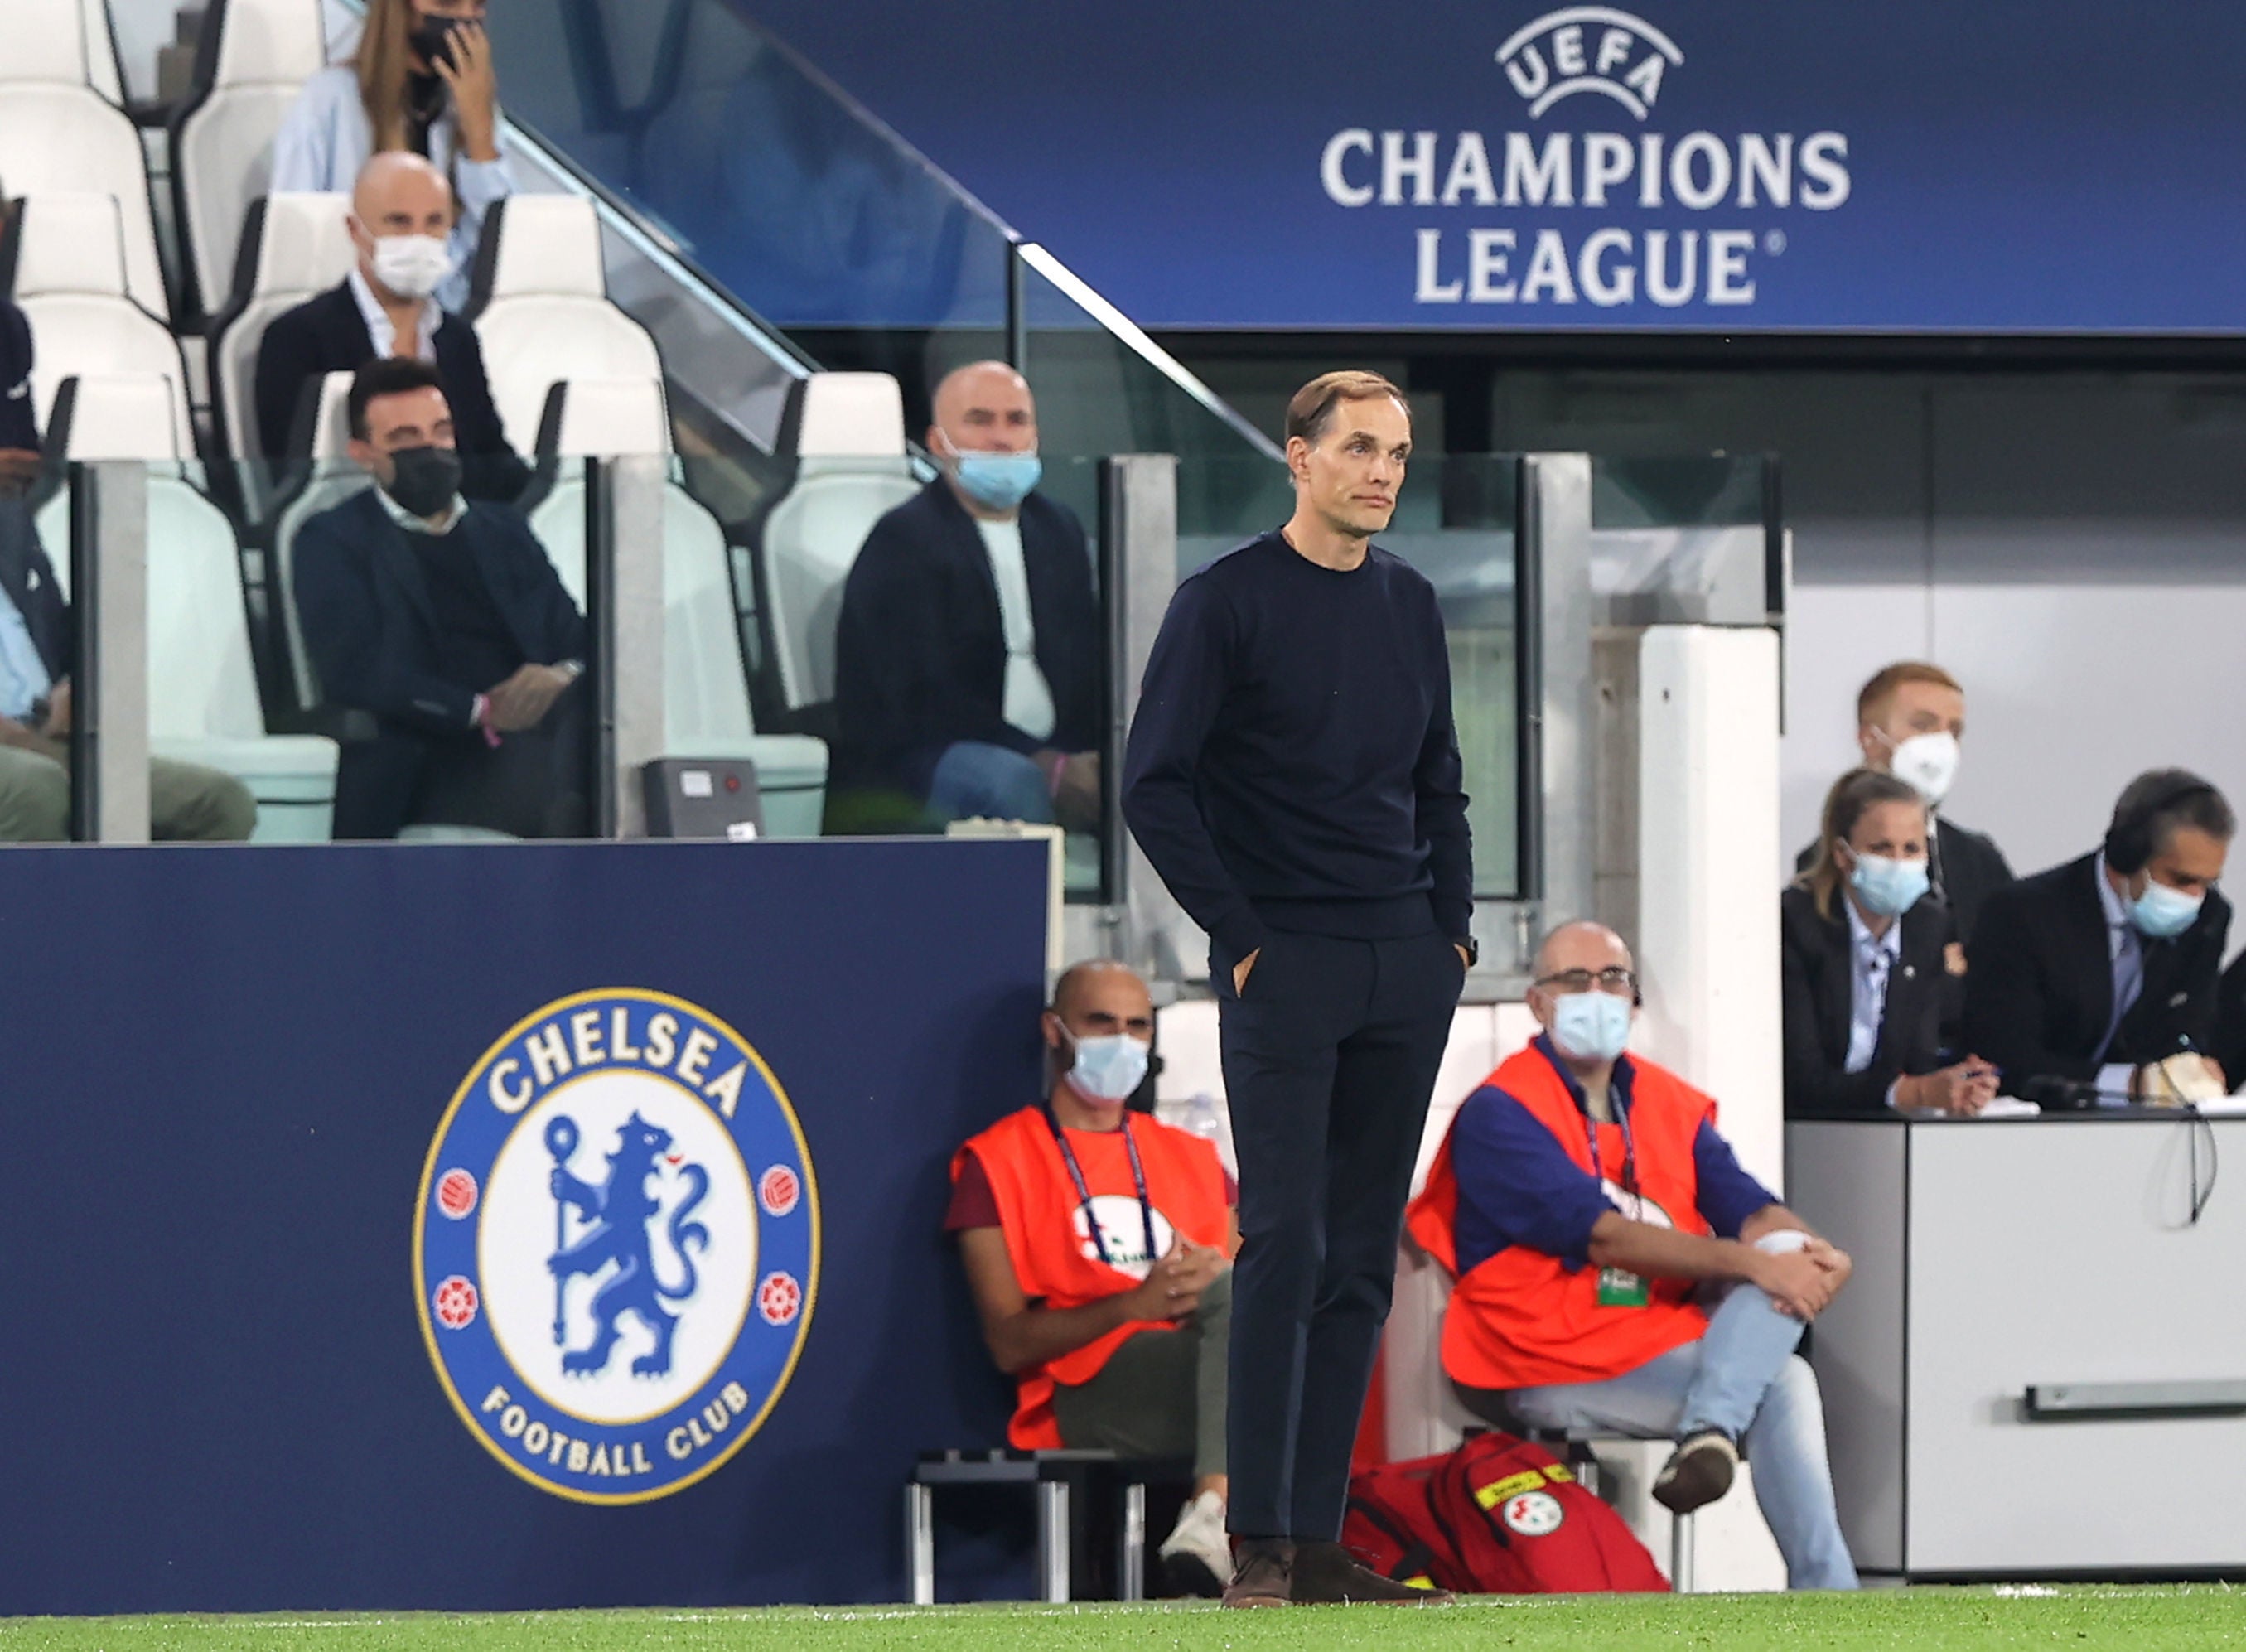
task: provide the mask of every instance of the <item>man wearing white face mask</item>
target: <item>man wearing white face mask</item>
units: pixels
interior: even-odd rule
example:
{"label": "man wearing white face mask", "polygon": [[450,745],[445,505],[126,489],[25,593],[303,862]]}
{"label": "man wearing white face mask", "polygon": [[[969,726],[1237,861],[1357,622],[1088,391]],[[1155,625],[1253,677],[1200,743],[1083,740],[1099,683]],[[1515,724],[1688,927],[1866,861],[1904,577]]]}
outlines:
{"label": "man wearing white face mask", "polygon": [[1062,976],[1042,1026],[1055,1075],[1044,1104],[1023,1108],[969,1140],[955,1158],[947,1231],[956,1234],[991,1356],[1019,1385],[1010,1441],[1019,1449],[1110,1449],[1127,1457],[1193,1458],[1195,1491],[1161,1553],[1172,1593],[1216,1594],[1230,1574],[1224,1427],[1229,1323],[1233,1189],[1209,1141],[1127,1110],[1147,1071],[1154,1016],[1144,982],[1118,962],[1080,963]]}
{"label": "man wearing white face mask", "polygon": [[884,514],[868,534],[845,586],[835,643],[836,725],[829,829],[884,830],[983,815],[1086,829],[1097,824],[1101,793],[1097,747],[1103,648],[1091,557],[1081,526],[1069,509],[1034,491],[1042,476],[1034,399],[1021,376],[1002,362],[982,362],[954,371],[937,386],[926,444],[943,472],[917,497]]}
{"label": "man wearing white face mask", "polygon": [[416,358],[436,366],[453,415],[463,467],[462,496],[507,504],[520,495],[531,472],[508,445],[493,399],[477,334],[466,322],[441,309],[432,295],[454,266],[446,238],[455,214],[452,193],[441,174],[425,159],[405,152],[385,152],[370,159],[357,180],[348,225],[359,262],[343,284],[274,319],[260,344],[255,381],[257,425],[264,457],[277,461],[292,454],[291,439],[327,373],[355,371],[379,356]]}
{"label": "man wearing white face mask", "polygon": [[1933,813],[1934,827],[1929,846],[1929,874],[1934,894],[1950,908],[1959,942],[1969,948],[1983,902],[1991,892],[2012,881],[2015,874],[1991,838],[1957,825],[1938,812],[1957,776],[1965,722],[1965,698],[1960,684],[1940,667],[1923,662],[1898,662],[1875,673],[1859,691],[1857,737],[1865,767],[1891,772],[1913,785]]}
{"label": "man wearing white face mask", "polygon": [[1689,1513],[1725,1495],[1742,1455],[1753,1459],[1754,1492],[1796,1588],[1855,1588],[1857,1579],[1835,1513],[1816,1377],[1794,1351],[1804,1329],[1847,1282],[1853,1265],[1742,1169],[1715,1125],[1716,1103],[1663,1067],[1625,1052],[1638,991],[1629,951],[1609,928],[1578,921],[1554,930],[1540,950],[1528,1004],[1544,1032],[1497,1069],[1462,1105],[1407,1219],[1412,1237],[1457,1279],[1440,1340],[1443,1368],[1467,1407],[1500,1427],[1588,1428],[1678,1442],[1651,1490],[1674,1513]]}
{"label": "man wearing white face mask", "polygon": [[2217,980],[2231,908],[2216,888],[2236,825],[2232,810],[2215,786],[2188,771],[2165,768],[2141,774],[2123,791],[2101,847],[2089,855],[2025,879],[1992,896],[1984,911],[1966,991],[1964,1027],[1970,1044],[2000,1067],[2007,1092],[2052,1105],[2114,1105],[2206,1099],[2228,1087],[2216,1060]]}

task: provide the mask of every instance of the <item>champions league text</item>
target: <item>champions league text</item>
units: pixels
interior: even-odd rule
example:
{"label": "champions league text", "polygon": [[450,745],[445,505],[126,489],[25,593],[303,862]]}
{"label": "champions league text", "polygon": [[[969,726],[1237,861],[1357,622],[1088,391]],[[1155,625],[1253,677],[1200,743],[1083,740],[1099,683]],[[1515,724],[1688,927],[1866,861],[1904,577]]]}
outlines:
{"label": "champions league text", "polygon": [[[1700,130],[1672,141],[1663,133],[1505,133],[1495,145],[1481,132],[1386,131],[1346,128],[1327,140],[1318,167],[1324,194],[1343,208],[1683,210],[1696,213],[1834,211],[1851,194],[1847,136],[1836,132],[1741,135],[1730,139]],[[1756,262],[1783,252],[1784,232],[1764,227],[1646,228],[1609,222],[1574,231],[1560,228],[1415,226],[1415,303],[1623,307],[1645,300],[1658,307],[1753,304],[1757,292]]]}

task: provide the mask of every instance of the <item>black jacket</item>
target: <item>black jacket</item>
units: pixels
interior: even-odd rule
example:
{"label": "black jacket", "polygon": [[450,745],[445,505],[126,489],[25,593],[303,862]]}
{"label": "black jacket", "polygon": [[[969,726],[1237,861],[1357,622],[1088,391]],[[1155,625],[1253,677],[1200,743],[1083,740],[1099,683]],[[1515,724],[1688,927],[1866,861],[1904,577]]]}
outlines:
{"label": "black jacket", "polygon": [[34,343],[27,316],[14,302],[0,296],[0,448],[36,452],[40,448],[31,377],[34,363]]}
{"label": "black jacket", "polygon": [[[449,682],[435,674],[437,636],[426,581],[403,532],[385,513],[371,488],[303,524],[293,547],[294,590],[303,640],[329,704],[372,712],[378,718],[424,733],[466,739],[474,737],[470,719],[475,696],[493,685]],[[492,597],[527,660],[547,665],[584,657],[586,622],[524,519],[507,507],[480,504],[471,507],[449,536],[475,560]]]}
{"label": "black jacket", "polygon": [[1851,930],[1838,894],[1832,918],[1819,914],[1812,891],[1797,884],[1781,894],[1785,1107],[1788,1117],[1822,1118],[1875,1115],[1885,1112],[1887,1091],[1897,1077],[1929,1072],[1941,1064],[1940,1026],[1947,980],[1944,950],[1950,934],[1950,915],[1930,899],[1923,899],[1902,915],[1900,952],[1889,970],[1883,1015],[1871,1063],[1857,1074],[1844,1071],[1850,1038],[1854,983]]}
{"label": "black jacket", "polygon": [[2174,940],[2142,939],[2143,988],[2106,1050],[2099,1051],[2113,1007],[2109,933],[2099,891],[2096,855],[2086,855],[1996,891],[1982,911],[1966,981],[1964,1037],[1967,1048],[2001,1068],[2005,1091],[2034,1099],[2038,1078],[2089,1082],[2105,1063],[2152,1063],[2187,1048],[2213,1054],[2217,977],[2231,910],[2221,893],[2210,891],[2194,925]]}
{"label": "black jacket", "polygon": [[[274,319],[260,343],[255,377],[255,413],[262,452],[269,459],[289,456],[290,436],[306,385],[333,371],[355,371],[375,357],[374,346],[348,281]],[[530,476],[529,469],[508,445],[490,391],[480,343],[471,324],[447,312],[433,337],[435,363],[453,415],[456,443],[464,465],[463,494],[471,499],[511,502],[521,494]]]}
{"label": "black jacket", "polygon": [[[1954,923],[1954,938],[1970,944],[1984,902],[1991,893],[2013,881],[2015,874],[1991,837],[1958,826],[1937,813],[1934,817],[1936,831],[1930,855],[1930,873],[1935,901],[1949,908]],[[1803,848],[1796,860],[1797,871],[1807,871],[1814,857],[1815,845]]]}
{"label": "black jacket", "polygon": [[1019,515],[1038,664],[1051,690],[1057,720],[1049,739],[1033,740],[1004,721],[1005,652],[998,596],[987,552],[974,520],[941,479],[876,522],[852,568],[841,602],[836,651],[836,785],[899,791],[924,799],[935,765],[946,747],[959,741],[984,742],[1027,753],[1043,746],[1075,752],[1093,748],[1099,734],[1102,656],[1099,612],[1085,534],[1069,509],[1035,493],[1023,501]]}

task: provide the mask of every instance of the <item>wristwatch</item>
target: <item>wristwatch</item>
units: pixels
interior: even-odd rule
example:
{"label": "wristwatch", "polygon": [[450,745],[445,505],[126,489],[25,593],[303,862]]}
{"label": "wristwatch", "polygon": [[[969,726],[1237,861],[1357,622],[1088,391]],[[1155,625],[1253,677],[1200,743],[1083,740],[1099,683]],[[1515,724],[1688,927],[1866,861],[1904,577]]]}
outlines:
{"label": "wristwatch", "polygon": [[1469,969],[1479,965],[1480,952],[1478,940],[1471,935],[1453,940],[1453,944],[1463,949],[1466,954]]}

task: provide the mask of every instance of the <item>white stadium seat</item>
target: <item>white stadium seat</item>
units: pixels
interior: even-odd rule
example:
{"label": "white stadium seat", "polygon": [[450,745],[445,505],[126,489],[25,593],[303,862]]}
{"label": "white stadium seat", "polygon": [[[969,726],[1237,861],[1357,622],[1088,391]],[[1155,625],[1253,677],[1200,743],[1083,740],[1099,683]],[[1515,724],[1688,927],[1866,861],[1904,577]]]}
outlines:
{"label": "white stadium seat", "polygon": [[0,53],[0,181],[13,197],[85,191],[115,197],[122,226],[125,289],[147,312],[167,322],[172,314],[162,280],[140,135],[129,118],[91,84],[82,0],[7,0],[7,43]]}
{"label": "white stadium seat", "polygon": [[[749,759],[756,768],[768,837],[818,837],[822,818],[828,755],[825,742],[806,735],[759,733],[755,728],[735,614],[725,534],[718,520],[674,477],[665,489],[664,543],[665,750],[676,757]],[[531,524],[572,596],[583,607],[586,589],[584,480],[582,460],[667,453],[668,427],[658,383],[647,379],[571,381],[561,388],[559,416],[547,419],[552,457],[564,461],[562,473],[532,513]]]}
{"label": "white stadium seat", "polygon": [[[209,352],[214,418],[225,452],[238,459],[260,454],[259,419],[255,395],[255,362],[267,328],[275,318],[344,281],[356,262],[356,253],[344,222],[350,200],[342,194],[279,194],[255,201],[245,223],[233,294],[212,325]],[[262,514],[262,500],[252,500],[253,514]]]}
{"label": "white stadium seat", "polygon": [[[335,743],[321,737],[268,735],[258,696],[235,531],[225,514],[169,461],[171,386],[153,375],[121,375],[71,379],[58,398],[49,450],[76,461],[136,460],[149,462],[146,540],[149,738],[154,754],[216,768],[242,780],[259,803],[256,841],[317,841],[330,836],[337,752]],[[67,592],[70,499],[64,489],[41,513],[41,535]]]}
{"label": "white stadium seat", "polygon": [[[30,321],[34,340],[34,396],[43,424],[63,378],[146,374],[170,381],[174,433],[164,458],[189,460],[195,453],[186,388],[186,371],[178,346],[167,326],[128,296],[127,264],[117,200],[106,194],[41,193],[25,200],[9,232],[13,263],[10,291]],[[0,108],[6,104],[6,91],[0,88]]]}
{"label": "white stadium seat", "polygon": [[607,297],[599,225],[590,201],[568,194],[516,194],[493,206],[487,216],[475,270],[470,310],[481,343],[493,395],[510,445],[521,452],[533,450],[549,390],[556,382],[582,379],[661,379],[663,368],[653,337]]}
{"label": "white stadium seat", "polygon": [[109,104],[122,108],[126,102],[125,89],[107,0],[79,0],[86,64],[87,84]]}
{"label": "white stadium seat", "polygon": [[282,506],[273,534],[274,561],[291,676],[300,708],[309,710],[321,705],[322,695],[303,641],[293,588],[293,554],[295,537],[307,520],[371,486],[371,479],[349,459],[348,398],[354,374],[339,371],[327,375],[322,388],[310,456],[315,468],[299,492]]}
{"label": "white stadium seat", "polygon": [[171,130],[174,200],[192,295],[191,313],[208,316],[223,303],[231,289],[238,243],[251,202],[267,192],[273,139],[306,81],[327,63],[322,14],[317,0],[210,0],[197,58],[194,89],[174,117]]}
{"label": "white stadium seat", "polygon": [[791,710],[829,702],[834,698],[835,642],[844,582],[870,529],[881,516],[921,491],[908,457],[901,392],[895,378],[881,373],[837,372],[816,374],[795,385],[782,427],[779,456],[794,460],[793,485],[766,513],[754,535],[766,645],[777,665],[783,702]]}

